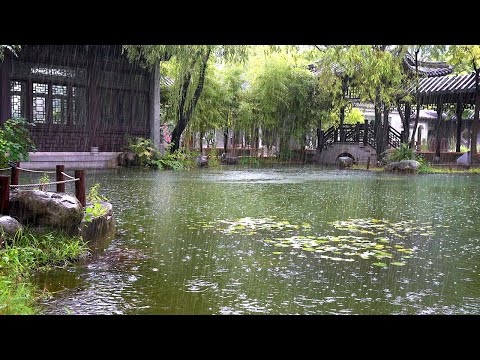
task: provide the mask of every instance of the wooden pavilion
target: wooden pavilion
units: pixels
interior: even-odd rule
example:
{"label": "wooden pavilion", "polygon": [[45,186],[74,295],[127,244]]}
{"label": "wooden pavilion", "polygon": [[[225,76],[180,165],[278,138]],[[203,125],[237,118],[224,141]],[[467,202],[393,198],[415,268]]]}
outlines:
{"label": "wooden pavilion", "polygon": [[447,106],[454,107],[456,124],[456,152],[460,152],[462,127],[462,113],[467,108],[474,108],[475,104],[479,106],[476,94],[476,80],[475,73],[463,75],[447,75],[431,78],[422,78],[419,82],[417,93],[415,84],[409,87],[408,92],[415,96],[419,94],[419,102],[421,106],[435,106],[437,114],[437,123],[435,132],[436,148],[436,157],[440,157],[440,149],[441,139],[446,137],[446,130],[445,121],[440,120],[444,111],[447,109]]}
{"label": "wooden pavilion", "polygon": [[93,146],[101,152],[119,152],[123,150],[129,136],[152,138],[158,147],[160,143],[160,109],[159,74],[158,67],[149,70],[138,63],[131,63],[123,52],[121,45],[24,45],[17,55],[6,54],[4,61],[0,63],[0,123],[11,117],[22,117],[35,124],[31,129],[31,135],[39,152],[89,152]]}

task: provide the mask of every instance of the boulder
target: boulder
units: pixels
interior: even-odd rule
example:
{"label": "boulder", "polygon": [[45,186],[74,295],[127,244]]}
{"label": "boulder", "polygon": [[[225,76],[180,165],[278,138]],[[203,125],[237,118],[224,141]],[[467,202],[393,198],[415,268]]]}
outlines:
{"label": "boulder", "polygon": [[202,167],[203,166],[207,166],[208,164],[208,157],[204,155],[199,155],[196,160],[198,165],[198,166]]}
{"label": "boulder", "polygon": [[38,227],[46,227],[59,228],[68,232],[75,231],[78,227],[84,216],[84,210],[80,202],[74,197],[64,193],[46,192],[38,190],[26,190],[24,191],[15,191],[11,193],[10,202],[10,215],[19,220],[22,224],[26,224]]}
{"label": "boulder", "polygon": [[[106,240],[110,239],[115,233],[115,224],[112,204],[104,201],[97,201],[102,205],[102,209],[106,209],[105,213],[101,215],[87,220],[85,217],[82,221],[78,230],[78,235],[82,236],[83,240],[89,242],[89,247],[93,250],[100,249],[106,244]],[[87,207],[91,205],[87,203]]]}
{"label": "boulder", "polygon": [[390,162],[392,163],[388,163],[385,167],[384,170],[387,171],[393,171],[397,170],[399,166],[399,162]]}
{"label": "boulder", "polygon": [[402,160],[398,162],[392,162],[386,165],[384,169],[386,171],[412,172],[416,171],[420,168],[421,164],[418,161],[414,160]]}
{"label": "boulder", "polygon": [[421,164],[417,161],[415,160],[402,160],[399,162],[398,169],[398,170],[403,171],[416,171],[420,168]]}
{"label": "boulder", "polygon": [[337,161],[338,161],[338,165],[340,168],[344,168],[349,167],[353,165],[353,160],[351,157],[347,156],[341,156],[343,157],[339,157]]}
{"label": "boulder", "polygon": [[20,223],[15,219],[9,216],[0,216],[0,247],[1,247],[6,237],[7,238],[12,237],[18,232],[16,231],[22,230],[22,227]]}

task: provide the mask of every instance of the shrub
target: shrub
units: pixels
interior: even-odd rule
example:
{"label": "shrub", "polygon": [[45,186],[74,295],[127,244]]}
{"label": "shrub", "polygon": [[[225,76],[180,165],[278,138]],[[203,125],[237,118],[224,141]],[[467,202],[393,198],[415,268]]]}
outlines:
{"label": "shrub", "polygon": [[414,160],[416,159],[416,155],[413,149],[412,149],[407,145],[409,144],[402,143],[399,148],[396,148],[393,152],[388,155],[388,162],[391,162],[405,160]]}
{"label": "shrub", "polygon": [[27,127],[29,125],[35,125],[28,123],[24,118],[15,118],[13,119],[9,119],[4,122],[2,128],[0,128],[0,167],[4,167],[7,166],[9,161],[15,162],[26,161],[28,160],[28,151],[36,151],[35,145],[31,139]]}

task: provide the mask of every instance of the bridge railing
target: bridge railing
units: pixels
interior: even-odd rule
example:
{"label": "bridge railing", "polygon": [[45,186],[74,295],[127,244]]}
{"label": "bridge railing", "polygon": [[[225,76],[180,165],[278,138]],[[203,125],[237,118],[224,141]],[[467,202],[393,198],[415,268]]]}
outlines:
{"label": "bridge railing", "polygon": [[[375,135],[373,124],[369,124],[368,120],[365,120],[365,123],[345,124],[341,127],[331,127],[324,132],[322,130],[320,133],[321,138],[319,142],[320,144],[320,149],[326,149],[334,143],[338,142],[355,143],[359,143],[363,142],[364,147],[368,144],[375,148],[376,148]],[[394,148],[400,147],[401,142],[401,134],[389,125],[388,145]]]}

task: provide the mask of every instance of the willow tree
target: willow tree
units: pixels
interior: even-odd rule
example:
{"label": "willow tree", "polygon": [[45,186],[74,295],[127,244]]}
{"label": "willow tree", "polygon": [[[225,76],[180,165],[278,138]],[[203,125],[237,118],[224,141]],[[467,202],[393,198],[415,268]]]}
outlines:
{"label": "willow tree", "polygon": [[209,61],[235,61],[244,59],[247,53],[246,46],[224,45],[125,45],[124,47],[130,59],[135,60],[143,60],[148,66],[159,66],[160,61],[168,60],[174,62],[177,69],[174,86],[172,90],[171,98],[176,112],[176,124],[172,134],[172,145],[170,149],[173,152],[179,149],[181,137],[192,117],[193,113],[203,91],[207,68]]}
{"label": "willow tree", "polygon": [[[342,132],[340,137],[343,138],[343,125],[345,122],[345,115],[352,107],[350,102],[347,98],[348,89],[352,77],[352,73],[351,69],[345,61],[346,59],[345,55],[348,50],[348,46],[327,46],[329,47],[319,48],[322,57],[315,63],[317,78],[317,83],[314,100],[319,113],[317,131],[317,137],[320,139],[320,129],[325,129],[331,126],[339,126]],[[319,140],[319,147],[321,141]]]}
{"label": "willow tree", "polygon": [[471,163],[477,154],[477,135],[479,127],[480,96],[480,45],[450,45],[448,51],[450,58],[449,62],[453,65],[457,71],[464,71],[473,70],[475,74],[475,108],[470,141],[471,156],[470,159]]}
{"label": "willow tree", "polygon": [[311,111],[315,86],[315,79],[312,73],[306,68],[306,61],[284,52],[272,53],[261,62],[259,67],[249,74],[252,94],[257,104],[256,108],[262,129],[262,133],[276,132],[279,144],[279,156],[288,158],[288,153],[290,140],[295,140],[304,146],[306,132],[311,126],[312,117]]}
{"label": "willow tree", "polygon": [[404,77],[402,70],[402,66],[404,47],[387,45],[356,45],[349,47],[345,55],[346,59],[347,68],[352,76],[352,85],[356,87],[362,99],[373,103],[375,115],[374,126],[376,149],[378,155],[381,160],[388,145],[389,127],[389,122],[388,117],[391,109],[394,105],[402,82]]}
{"label": "willow tree", "polygon": [[214,65],[210,63],[207,68],[203,92],[199,99],[196,107],[193,112],[192,116],[186,131],[192,134],[195,133],[199,133],[199,150],[202,151],[203,147],[203,139],[208,132],[219,128],[223,125],[225,116],[224,115],[226,91],[221,82],[221,75],[219,70]]}

